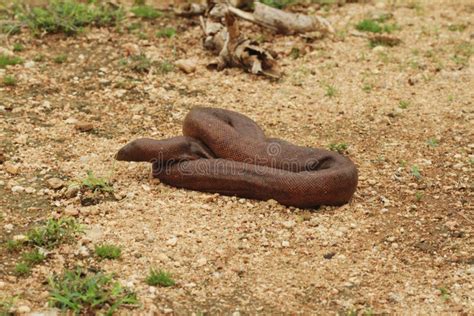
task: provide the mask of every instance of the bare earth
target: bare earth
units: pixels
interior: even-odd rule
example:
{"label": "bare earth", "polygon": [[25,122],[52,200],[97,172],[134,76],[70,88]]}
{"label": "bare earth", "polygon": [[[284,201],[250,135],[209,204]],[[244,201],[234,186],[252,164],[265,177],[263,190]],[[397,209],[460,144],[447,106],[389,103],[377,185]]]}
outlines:
{"label": "bare earth", "polygon": [[[60,246],[26,278],[15,277],[12,270],[19,257],[0,246],[0,296],[20,296],[14,306],[27,305],[33,312],[48,307],[47,276],[77,265],[99,267],[136,291],[142,304],[134,309],[122,309],[126,313],[167,313],[320,314],[378,313],[403,314],[474,314],[474,250],[472,173],[474,158],[473,119],[474,81],[472,64],[474,5],[448,1],[444,4],[423,2],[419,5],[347,4],[320,10],[339,31],[336,36],[308,44],[299,36],[276,36],[244,22],[241,29],[255,39],[260,33],[277,53],[285,75],[277,83],[234,69],[214,73],[204,67],[213,57],[202,49],[198,20],[168,18],[145,24],[144,35],[113,29],[90,29],[76,37],[50,36],[35,38],[26,32],[8,38],[9,43],[22,42],[26,50],[18,54],[27,63],[8,68],[5,73],[18,77],[17,87],[0,87],[0,148],[6,159],[0,166],[0,241],[4,242],[42,219],[63,214],[76,216],[87,231],[73,243]],[[348,143],[347,155],[359,166],[360,181],[356,194],[349,205],[308,210],[284,207],[273,201],[257,201],[175,189],[149,178],[150,164],[113,162],[113,154],[128,141],[138,137],[164,138],[180,135],[183,117],[193,106],[215,106],[238,111],[254,119],[270,135],[301,145],[326,148],[332,143]],[[117,200],[106,200],[94,206],[82,206],[78,198],[64,197],[65,188],[57,191],[48,188],[46,180],[56,176],[70,182],[84,177],[87,170],[112,180]],[[355,31],[354,25],[364,17],[380,10],[391,12],[400,28],[392,34],[403,41],[399,46],[370,48],[365,34]],[[189,76],[177,70],[163,75],[155,68],[144,74],[137,73],[120,63],[133,43],[153,61],[194,58],[198,70]],[[151,266],[171,271],[178,285],[168,288],[150,287],[143,281]],[[92,254],[94,245],[105,242],[121,245],[124,251],[121,260],[97,261]],[[179,31],[174,39],[156,38],[155,31],[163,25],[175,26]],[[76,120],[94,124],[90,133],[75,130]],[[296,60],[289,55],[294,46],[305,52]],[[53,63],[53,57],[67,53],[66,63]],[[18,174],[9,173],[5,165],[19,166]],[[12,193],[14,186],[22,186],[26,191]],[[42,53],[43,61],[28,63]],[[127,18],[126,26],[137,19]],[[451,25],[465,25],[460,30]]]}

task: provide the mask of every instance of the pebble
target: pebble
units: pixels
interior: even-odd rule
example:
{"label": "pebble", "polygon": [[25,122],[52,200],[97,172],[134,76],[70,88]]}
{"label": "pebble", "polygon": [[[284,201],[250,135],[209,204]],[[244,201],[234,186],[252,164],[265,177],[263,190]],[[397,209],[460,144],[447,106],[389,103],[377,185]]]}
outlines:
{"label": "pebble", "polygon": [[68,188],[64,194],[66,198],[72,198],[76,196],[80,189],[79,186],[74,185],[69,187]]}
{"label": "pebble", "polygon": [[177,244],[178,238],[175,236],[172,237],[166,241],[166,244],[170,246],[175,246]]}
{"label": "pebble", "polygon": [[5,170],[9,173],[13,175],[17,175],[19,172],[19,168],[18,166],[13,164],[10,162],[5,162],[4,165]]}
{"label": "pebble", "polygon": [[285,228],[291,228],[295,226],[296,224],[296,222],[294,221],[286,221],[282,223]]}
{"label": "pebble", "polygon": [[135,55],[139,55],[140,53],[140,49],[138,45],[133,43],[127,43],[122,46],[122,47],[124,50],[126,56]]}
{"label": "pebble", "polygon": [[196,262],[197,267],[201,267],[207,264],[207,259],[203,257],[199,258]]}
{"label": "pebble", "polygon": [[91,131],[94,127],[94,125],[93,124],[88,122],[80,121],[75,124],[75,129],[79,131],[84,132]]}
{"label": "pebble", "polygon": [[58,189],[62,188],[64,185],[64,181],[58,178],[51,178],[47,180],[47,184],[49,188],[57,190]]}
{"label": "pebble", "polygon": [[79,121],[78,120],[72,117],[71,117],[65,120],[66,125],[67,124],[75,124]]}
{"label": "pebble", "polygon": [[31,311],[30,307],[25,305],[22,305],[18,307],[16,311],[21,314],[29,313]]}
{"label": "pebble", "polygon": [[34,68],[36,63],[33,61],[28,61],[24,63],[24,67],[29,69]]}
{"label": "pebble", "polygon": [[176,61],[175,60],[175,65],[181,70],[185,73],[188,74],[193,73],[196,69],[196,64],[193,60],[187,59],[181,59]]}
{"label": "pebble", "polygon": [[14,228],[13,224],[6,224],[5,226],[4,224],[4,228],[6,231],[10,231],[13,230],[13,226]]}
{"label": "pebble", "polygon": [[19,192],[23,192],[25,190],[24,187],[17,185],[16,185],[12,187],[11,190],[14,193]]}
{"label": "pebble", "polygon": [[67,208],[64,210],[64,214],[68,216],[77,216],[79,213],[80,212],[76,209],[72,208]]}
{"label": "pebble", "polygon": [[35,189],[31,187],[27,187],[25,190],[26,193],[31,194],[36,192],[36,191]]}
{"label": "pebble", "polygon": [[282,240],[281,246],[286,248],[290,246],[290,245],[289,241],[285,241],[287,240],[283,241]]}
{"label": "pebble", "polygon": [[166,254],[162,253],[160,253],[159,255],[158,253],[157,259],[162,262],[166,262],[170,259],[169,258]]}
{"label": "pebble", "polygon": [[377,46],[373,48],[373,52],[378,53],[384,52],[386,50],[384,46],[379,46],[381,45]]}
{"label": "pebble", "polygon": [[0,281],[0,289],[4,288],[6,285],[6,283],[2,281]]}
{"label": "pebble", "polygon": [[20,234],[18,235],[13,236],[13,240],[18,241],[25,241],[27,240],[27,236]]}

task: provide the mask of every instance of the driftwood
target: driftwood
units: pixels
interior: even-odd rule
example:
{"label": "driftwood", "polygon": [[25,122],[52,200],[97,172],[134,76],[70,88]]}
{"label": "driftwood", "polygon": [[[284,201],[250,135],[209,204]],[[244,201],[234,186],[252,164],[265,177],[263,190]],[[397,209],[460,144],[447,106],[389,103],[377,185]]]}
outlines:
{"label": "driftwood", "polygon": [[271,29],[277,32],[285,34],[294,34],[318,31],[325,33],[334,33],[334,29],[328,21],[322,17],[318,16],[309,16],[302,14],[296,14],[283,11],[263,4],[259,2],[255,2],[255,9],[253,13],[246,12],[234,7],[229,6],[229,11],[241,18],[246,20],[263,26]]}
{"label": "driftwood", "polygon": [[212,62],[209,66],[221,70],[227,67],[239,67],[254,74],[261,74],[273,78],[280,78],[280,73],[277,64],[272,55],[257,44],[241,35],[235,16],[230,13],[227,5],[221,3],[217,4],[209,0],[208,10],[206,14],[206,19],[200,17],[202,29],[205,35],[204,42],[204,47],[218,55],[216,61]]}

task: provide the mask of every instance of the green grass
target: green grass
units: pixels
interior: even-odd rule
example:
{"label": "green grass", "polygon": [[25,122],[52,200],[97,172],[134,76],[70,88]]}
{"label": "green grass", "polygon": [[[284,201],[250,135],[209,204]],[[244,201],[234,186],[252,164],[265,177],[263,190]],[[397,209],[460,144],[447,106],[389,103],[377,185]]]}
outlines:
{"label": "green grass", "polygon": [[121,248],[117,246],[113,245],[105,244],[104,245],[96,246],[95,248],[95,252],[98,257],[105,259],[116,259],[120,257],[121,255]]}
{"label": "green grass", "polygon": [[148,285],[153,286],[169,287],[175,285],[175,281],[172,279],[171,274],[165,271],[161,270],[150,269],[149,273],[145,281]]}
{"label": "green grass", "polygon": [[296,2],[296,0],[261,0],[260,2],[264,4],[275,8],[282,9]]}
{"label": "green grass", "polygon": [[16,52],[20,52],[24,51],[24,46],[20,43],[15,43],[13,46],[13,51]]}
{"label": "green grass", "polygon": [[474,45],[469,42],[466,41],[459,44],[455,46],[454,50],[454,54],[451,58],[457,65],[464,66],[468,66],[470,57],[474,54]]}
{"label": "green grass", "polygon": [[48,33],[63,33],[69,35],[73,35],[81,31],[85,26],[94,26],[98,27],[115,25],[123,18],[124,14],[122,9],[104,4],[99,4],[94,1],[89,1],[89,3],[84,3],[74,0],[53,0],[45,7],[34,7],[30,10],[23,9],[20,14],[20,18],[35,34]]}
{"label": "green grass", "polygon": [[465,24],[452,24],[448,26],[448,30],[454,32],[463,32],[467,27],[467,25]]}
{"label": "green grass", "polygon": [[332,97],[336,96],[337,92],[337,90],[334,86],[330,85],[326,85],[326,91],[325,96]]}
{"label": "green grass", "polygon": [[431,138],[426,141],[426,142],[428,146],[433,147],[433,148],[438,146],[439,144],[439,140],[438,140],[435,138]]}
{"label": "green grass", "polygon": [[6,247],[9,252],[13,252],[17,251],[22,247],[23,243],[23,242],[11,239],[6,241]]}
{"label": "green grass", "polygon": [[363,87],[362,88],[363,91],[367,93],[371,92],[373,89],[373,85],[369,83],[364,83]]}
{"label": "green grass", "polygon": [[399,107],[402,109],[407,109],[409,107],[410,103],[409,101],[405,100],[400,100],[399,103]]}
{"label": "green grass", "polygon": [[297,59],[301,56],[301,52],[299,48],[295,47],[293,47],[290,52],[289,56],[293,59]]}
{"label": "green grass", "polygon": [[15,77],[11,75],[8,75],[4,76],[3,80],[3,84],[6,86],[15,86],[17,83],[17,81]]}
{"label": "green grass", "polygon": [[442,287],[440,288],[439,289],[441,298],[445,301],[449,300],[450,298],[450,294],[448,290],[449,289],[447,289],[443,287]]}
{"label": "green grass", "polygon": [[174,65],[170,62],[166,60],[162,61],[158,64],[158,72],[162,74],[166,74],[173,71],[174,69]]}
{"label": "green grass", "polygon": [[175,36],[177,32],[175,28],[171,27],[166,27],[164,28],[163,28],[158,31],[157,30],[156,36],[162,38],[171,38]]}
{"label": "green grass", "polygon": [[412,176],[416,178],[417,180],[421,179],[421,173],[419,167],[417,165],[413,165],[411,169],[411,172]]}
{"label": "green grass", "polygon": [[422,199],[424,195],[423,192],[419,191],[418,190],[415,194],[415,198],[417,202],[420,202]]}
{"label": "green grass", "polygon": [[0,33],[11,35],[15,35],[20,33],[21,31],[21,29],[19,25],[18,24],[10,23],[6,23],[4,24],[0,24]]}
{"label": "green grass", "polygon": [[121,286],[120,283],[114,280],[112,275],[104,274],[100,272],[87,272],[78,268],[71,271],[65,271],[63,275],[54,277],[49,279],[50,305],[56,307],[62,310],[70,310],[75,314],[101,314],[112,315],[121,305],[137,305],[138,301],[136,294]]}
{"label": "green grass", "polygon": [[62,54],[58,55],[53,58],[53,62],[57,64],[62,64],[66,62],[68,58],[69,57],[65,54]]}
{"label": "green grass", "polygon": [[47,248],[51,248],[62,242],[72,239],[81,229],[74,219],[70,218],[50,219],[46,223],[27,232],[28,242],[29,243],[35,246],[43,247]]}
{"label": "green grass", "polygon": [[17,301],[18,297],[6,297],[0,296],[0,316],[9,316],[14,314],[10,312],[10,309],[14,306],[16,301]]}
{"label": "green grass", "polygon": [[159,11],[152,7],[147,5],[139,5],[132,8],[131,11],[135,16],[141,18],[151,20],[161,17],[164,14],[160,11]]}
{"label": "green grass", "polygon": [[23,61],[21,58],[14,56],[9,56],[4,54],[0,54],[0,68],[5,68],[10,65],[15,65],[23,63]]}
{"label": "green grass", "polygon": [[343,153],[348,149],[349,145],[345,143],[333,143],[328,146],[328,147],[331,151],[335,151],[339,153]]}
{"label": "green grass", "polygon": [[378,33],[391,33],[394,31],[399,29],[399,26],[396,24],[384,24],[380,23],[376,20],[370,19],[365,19],[355,25],[357,26],[355,26],[357,30],[365,32]]}
{"label": "green grass", "polygon": [[152,66],[152,61],[143,54],[139,55],[130,57],[130,62],[129,67],[134,71],[140,73],[147,73],[151,70]]}
{"label": "green grass", "polygon": [[44,261],[46,257],[44,254],[37,249],[34,250],[29,252],[24,253],[22,256],[22,258],[23,262],[31,266],[31,265],[38,264]]}
{"label": "green grass", "polygon": [[30,265],[24,262],[22,262],[17,264],[16,263],[14,270],[15,275],[20,276],[24,276],[28,275],[31,271],[31,269]]}
{"label": "green grass", "polygon": [[87,175],[84,179],[80,180],[79,184],[81,188],[86,188],[92,191],[97,192],[113,192],[113,188],[109,182],[109,181],[104,178],[95,176],[92,171],[87,171]]}

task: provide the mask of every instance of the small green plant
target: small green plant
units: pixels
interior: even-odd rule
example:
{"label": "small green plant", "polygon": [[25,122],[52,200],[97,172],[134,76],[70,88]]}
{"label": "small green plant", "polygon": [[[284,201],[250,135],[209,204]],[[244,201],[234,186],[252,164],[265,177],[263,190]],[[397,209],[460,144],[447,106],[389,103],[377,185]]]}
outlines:
{"label": "small green plant", "polygon": [[160,17],[164,14],[163,13],[150,6],[144,5],[140,5],[132,8],[131,11],[135,16],[140,18],[152,20]]}
{"label": "small green plant", "polygon": [[326,84],[326,91],[325,95],[329,97],[333,97],[336,96],[337,92],[337,89],[333,86],[328,84],[327,86]]}
{"label": "small green plant", "polygon": [[17,83],[17,81],[15,77],[11,75],[8,75],[4,76],[3,80],[3,84],[6,86],[15,86]]}
{"label": "small green plant", "polygon": [[343,153],[348,149],[349,145],[345,143],[331,143],[328,148],[332,151],[335,151],[339,153]]}
{"label": "small green plant", "polygon": [[282,9],[289,5],[293,3],[295,3],[296,0],[261,0],[260,2],[264,4],[275,8]]}
{"label": "small green plant", "polygon": [[61,54],[53,58],[54,63],[58,64],[62,64],[66,62],[68,58],[69,57],[65,54]]}
{"label": "small green plant", "polygon": [[413,165],[411,168],[411,173],[415,178],[419,180],[420,178],[421,180],[421,173],[419,167],[417,165]]}
{"label": "small green plant", "polygon": [[0,315],[3,316],[9,316],[14,314],[10,312],[11,309],[14,305],[18,298],[19,297],[1,297],[0,295]]}
{"label": "small green plant", "polygon": [[81,231],[81,229],[74,219],[70,218],[61,218],[59,219],[49,219],[45,224],[38,227],[30,230],[27,232],[28,242],[33,245],[41,247],[50,248],[54,247],[61,242],[66,241],[72,238],[76,233]]}
{"label": "small green plant", "polygon": [[174,65],[170,62],[166,60],[162,61],[158,64],[158,69],[159,73],[164,74],[166,74],[173,71],[174,69]]}
{"label": "small green plant", "polygon": [[418,190],[415,194],[415,198],[417,202],[420,202],[422,199],[424,195],[423,192],[419,191]]}
{"label": "small green plant", "polygon": [[146,283],[151,286],[158,286],[167,287],[175,285],[175,281],[172,279],[171,274],[162,270],[159,270],[151,269],[146,279]]}
{"label": "small green plant", "polygon": [[147,58],[145,54],[139,54],[141,55],[132,56],[130,59],[130,63],[128,63],[125,59],[125,63],[129,65],[127,66],[134,71],[140,73],[145,73],[149,72],[152,66],[152,64],[151,60]]}
{"label": "small green plant", "polygon": [[11,252],[14,252],[19,250],[23,244],[22,242],[16,240],[10,239],[11,240],[7,240],[6,245],[7,250]]}
{"label": "small green plant", "polygon": [[99,27],[116,25],[124,16],[123,10],[119,7],[109,6],[105,4],[100,4],[96,1],[89,1],[85,4],[75,0],[53,0],[45,7],[34,7],[30,10],[21,10],[20,18],[35,34],[46,33],[64,33],[68,35],[73,35],[81,31],[84,26],[95,26]]}
{"label": "small green plant", "polygon": [[467,25],[465,24],[452,24],[448,26],[448,30],[454,32],[463,32],[467,27]]}
{"label": "small green plant", "polygon": [[87,175],[85,178],[80,181],[79,186],[82,188],[86,188],[92,191],[97,192],[113,192],[113,188],[109,182],[105,178],[97,177],[94,175],[92,171],[87,171]]}
{"label": "small green plant", "polygon": [[435,138],[431,138],[426,141],[426,142],[428,146],[433,147],[437,147],[439,144],[439,140],[438,140]]}
{"label": "small green plant", "polygon": [[366,32],[377,33],[391,33],[394,31],[399,29],[399,26],[395,24],[382,24],[377,21],[378,20],[369,19],[365,19],[356,24],[356,29],[360,31]]}
{"label": "small green plant", "polygon": [[33,61],[37,62],[41,62],[45,61],[45,56],[42,54],[37,54],[39,55],[35,55],[33,58]]}
{"label": "small green plant", "polygon": [[13,51],[16,52],[20,52],[24,51],[24,46],[20,43],[15,43],[13,46]]}
{"label": "small green plant", "polygon": [[46,257],[45,254],[44,254],[37,249],[34,250],[29,252],[24,253],[22,256],[22,258],[23,262],[31,266],[42,262],[44,261]]}
{"label": "small green plant", "polygon": [[443,287],[442,287],[438,289],[440,291],[440,295],[443,300],[446,301],[450,299],[450,294],[448,290],[449,289],[447,289]]}
{"label": "small green plant", "polygon": [[291,58],[296,59],[297,59],[301,56],[301,52],[299,48],[295,47],[293,47],[290,52],[290,54],[289,54]]}
{"label": "small green plant", "polygon": [[76,314],[100,314],[105,312],[106,315],[112,315],[121,305],[137,305],[138,301],[136,294],[121,286],[119,282],[115,281],[111,275],[107,275],[100,272],[88,273],[80,268],[70,271],[65,271],[62,276],[56,276],[49,279],[50,305],[56,307],[62,310],[71,310]]}
{"label": "small green plant", "polygon": [[116,259],[120,257],[121,255],[121,248],[117,246],[113,245],[105,244],[104,245],[100,245],[95,247],[95,252],[98,257],[105,259]]}
{"label": "small green plant", "polygon": [[405,100],[400,100],[399,103],[399,107],[402,109],[407,109],[409,107],[410,103],[409,101]]}
{"label": "small green plant", "polygon": [[371,92],[373,89],[373,88],[372,84],[368,83],[364,83],[363,87],[362,88],[363,91],[367,93]]}
{"label": "small green plant", "polygon": [[470,58],[474,53],[474,47],[472,43],[465,41],[455,46],[454,55],[450,58],[458,65],[463,66],[467,66],[469,63]]}
{"label": "small green plant", "polygon": [[20,33],[21,31],[21,29],[19,25],[18,24],[10,23],[6,23],[4,24],[0,24],[0,33],[11,35],[15,35]]}
{"label": "small green plant", "polygon": [[166,27],[164,28],[163,28],[158,31],[157,30],[156,36],[162,38],[171,38],[175,36],[177,32],[175,28],[171,27]]}
{"label": "small green plant", "polygon": [[14,269],[14,273],[18,276],[24,276],[29,274],[31,270],[31,266],[26,263],[23,262],[16,264]]}
{"label": "small green plant", "polygon": [[0,54],[0,68],[5,68],[10,65],[15,65],[23,63],[23,60],[20,58],[15,56],[11,56],[4,54]]}

